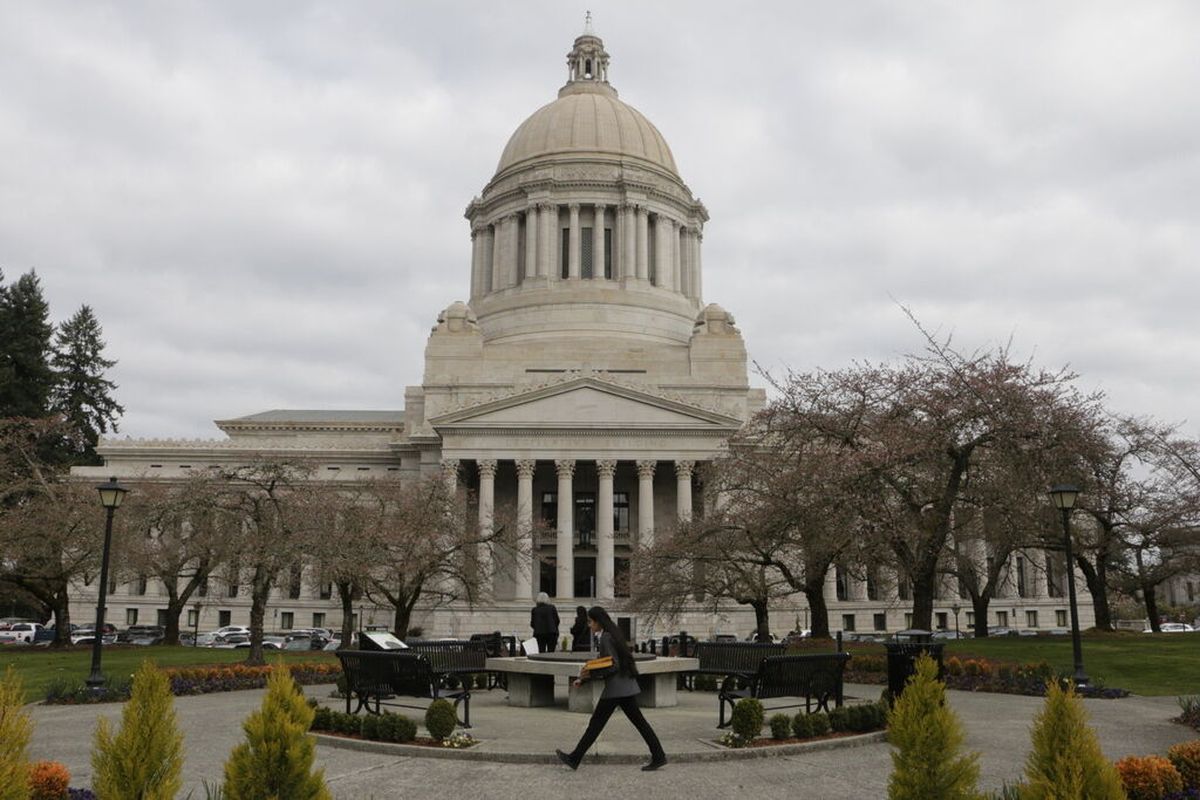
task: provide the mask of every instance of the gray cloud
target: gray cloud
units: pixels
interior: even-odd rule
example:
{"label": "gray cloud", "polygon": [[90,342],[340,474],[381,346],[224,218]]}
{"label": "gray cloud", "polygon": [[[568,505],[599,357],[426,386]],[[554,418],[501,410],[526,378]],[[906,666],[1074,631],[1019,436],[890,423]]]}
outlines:
{"label": "gray cloud", "polygon": [[[1200,108],[1193,99],[1200,72],[1200,10],[1190,3],[931,3],[605,3],[594,8],[621,96],[654,120],[671,144],[685,179],[713,214],[705,235],[705,295],[736,313],[753,357],[768,366],[830,367],[917,350],[921,342],[895,301],[968,347],[1007,341],[1047,366],[1070,363],[1119,407],[1176,420],[1190,417],[1200,385],[1197,260],[1200,249]],[[439,309],[467,294],[470,244],[462,210],[491,176],[506,139],[564,80],[563,56],[581,25],[584,3],[279,3],[7,4],[0,9],[0,263],[9,276],[37,267],[58,317],[90,302],[105,325],[127,414],[122,429],[134,435],[213,435],[210,420],[273,407],[400,407],[405,385],[420,382],[424,339]]]}

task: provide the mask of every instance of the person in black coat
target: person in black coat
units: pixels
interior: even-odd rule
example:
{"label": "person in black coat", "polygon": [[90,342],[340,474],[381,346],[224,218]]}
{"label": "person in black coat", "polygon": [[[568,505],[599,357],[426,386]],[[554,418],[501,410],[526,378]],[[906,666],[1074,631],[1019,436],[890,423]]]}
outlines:
{"label": "person in black coat", "polygon": [[576,619],[570,630],[572,637],[572,651],[590,651],[592,646],[592,633],[587,614],[587,609],[582,606],[578,606]]}
{"label": "person in black coat", "polygon": [[549,596],[544,592],[540,592],[537,596],[537,604],[531,612],[531,627],[540,652],[547,653],[554,652],[558,638],[560,622],[559,616],[555,607],[549,603]]}
{"label": "person in black coat", "polygon": [[613,658],[613,666],[592,672],[584,668],[572,685],[579,688],[584,681],[603,680],[605,687],[584,733],[572,753],[556,750],[557,757],[573,770],[577,769],[583,757],[602,731],[615,710],[619,707],[641,735],[650,750],[651,761],[641,768],[645,771],[657,770],[667,763],[666,755],[658,738],[638,706],[637,695],[640,690],[634,658],[618,627],[602,607],[594,606],[587,613],[591,630],[600,635],[599,656]]}

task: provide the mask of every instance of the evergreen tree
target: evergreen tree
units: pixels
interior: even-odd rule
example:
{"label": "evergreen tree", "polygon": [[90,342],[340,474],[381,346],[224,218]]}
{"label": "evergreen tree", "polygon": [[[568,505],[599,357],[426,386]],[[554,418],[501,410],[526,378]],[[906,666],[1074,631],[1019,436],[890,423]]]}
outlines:
{"label": "evergreen tree", "polygon": [[49,320],[49,307],[43,296],[41,286],[35,272],[31,271],[21,277],[0,295],[0,417],[42,417],[47,415],[56,377],[50,363],[53,328]]}
{"label": "evergreen tree", "polygon": [[174,800],[181,788],[183,759],[183,736],[178,730],[169,679],[151,660],[145,660],[134,677],[131,697],[122,709],[121,729],[114,735],[105,719],[101,718],[97,729],[92,757],[94,790],[101,800]]}
{"label": "evergreen tree", "polygon": [[56,382],[52,397],[52,409],[65,417],[70,426],[79,433],[85,450],[77,455],[82,462],[99,464],[94,449],[100,435],[117,429],[116,421],[125,409],[111,397],[117,385],[105,377],[105,372],[117,363],[103,356],[105,345],[100,324],[91,308],[84,304],[73,316],[60,326],[55,339],[52,361]]}
{"label": "evergreen tree", "polygon": [[25,701],[22,684],[13,667],[9,666],[0,681],[0,800],[25,800],[29,798],[28,779],[29,763],[26,750],[32,733],[32,723],[23,706]]}
{"label": "evergreen tree", "polygon": [[976,787],[979,774],[978,753],[961,754],[961,750],[965,737],[962,724],[946,702],[944,684],[937,680],[937,665],[929,656],[921,655],[916,662],[916,671],[889,713],[889,741],[895,749],[891,754],[893,767],[888,786],[888,800],[975,800],[980,797]]}
{"label": "evergreen tree", "polygon": [[1087,724],[1087,712],[1072,686],[1064,690],[1058,681],[1048,683],[1045,703],[1042,710],[1035,719],[1032,731],[1032,750],[1026,761],[1026,784],[1020,791],[1021,800],[1121,800],[1125,797],[1120,778],[1113,764],[1103,756],[1095,731]]}

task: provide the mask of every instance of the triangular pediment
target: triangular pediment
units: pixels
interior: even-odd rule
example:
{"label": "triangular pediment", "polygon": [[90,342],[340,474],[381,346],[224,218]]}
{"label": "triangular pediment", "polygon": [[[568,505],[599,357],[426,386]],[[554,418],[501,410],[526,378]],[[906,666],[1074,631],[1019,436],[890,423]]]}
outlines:
{"label": "triangular pediment", "polygon": [[575,428],[668,429],[737,429],[741,423],[737,418],[633,387],[612,384],[591,378],[580,378],[549,387],[543,387],[482,403],[431,419],[432,427]]}

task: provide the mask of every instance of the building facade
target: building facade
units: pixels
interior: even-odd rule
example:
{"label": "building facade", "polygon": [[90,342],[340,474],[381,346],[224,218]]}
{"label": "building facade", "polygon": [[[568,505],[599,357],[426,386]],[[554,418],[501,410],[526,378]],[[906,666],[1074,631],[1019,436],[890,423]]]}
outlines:
{"label": "building facade", "polygon": [[[465,209],[472,242],[468,302],[453,302],[440,313],[426,343],[423,382],[405,390],[403,411],[271,411],[216,423],[226,438],[210,441],[105,440],[99,448],[105,467],[76,470],[81,477],[117,476],[129,480],[178,480],[194,470],[266,456],[303,457],[316,464],[319,480],[358,480],[395,472],[407,478],[438,475],[461,490],[484,529],[501,511],[515,519],[524,555],[516,559],[499,552],[488,604],[420,610],[415,621],[433,635],[457,635],[495,629],[527,635],[530,601],[542,590],[564,610],[594,601],[615,607],[639,637],[656,633],[623,609],[624,578],[633,547],[666,532],[706,503],[702,468],[765,402],[764,392],[749,385],[745,343],[731,313],[703,299],[703,230],[709,214],[682,178],[665,138],[645,116],[621,100],[609,79],[609,57],[600,38],[588,31],[575,40],[567,58],[567,79],[557,97],[522,122],[503,149],[495,174]],[[830,573],[831,627],[862,631],[903,628],[906,621],[902,588],[854,576],[861,569]],[[278,628],[339,625],[342,612],[317,575],[306,573],[278,590],[267,619]],[[993,604],[1001,625],[1052,627],[1065,606],[1047,584],[1044,563]],[[195,622],[202,628],[246,621],[250,602],[231,577],[210,587]],[[110,604],[112,621],[153,621],[158,609],[153,581],[119,586]],[[698,608],[669,624],[673,630],[747,633],[753,626],[753,613],[735,606],[719,615]],[[806,608],[800,597],[773,610],[778,631],[807,626]],[[937,618],[953,629],[952,608],[966,604],[949,591]],[[364,602],[361,623],[387,623],[389,613]],[[86,586],[77,601],[87,608]]]}

